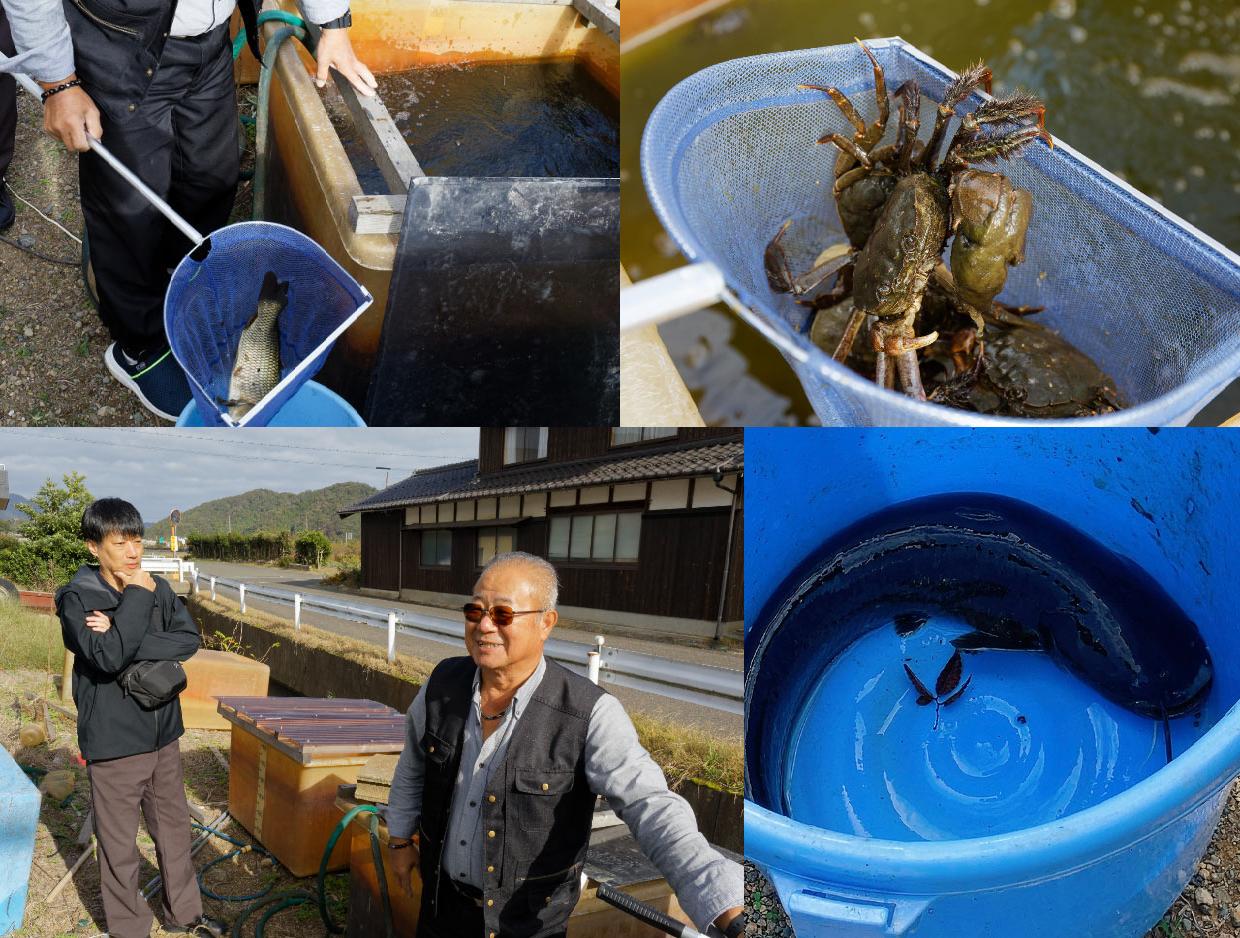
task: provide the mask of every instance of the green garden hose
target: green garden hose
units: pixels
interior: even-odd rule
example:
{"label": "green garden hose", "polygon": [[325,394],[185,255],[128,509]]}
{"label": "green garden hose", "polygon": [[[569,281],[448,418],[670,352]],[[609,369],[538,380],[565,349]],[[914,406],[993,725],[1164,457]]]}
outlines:
{"label": "green garden hose", "polygon": [[351,809],[336,826],[326,844],[317,877],[317,894],[304,889],[295,889],[269,894],[274,884],[269,885],[266,890],[248,895],[229,896],[215,893],[203,883],[204,876],[213,865],[247,852],[255,852],[270,856],[262,847],[245,843],[196,823],[192,825],[240,848],[208,862],[197,874],[201,892],[211,898],[223,901],[251,901],[234,920],[231,931],[232,938],[242,938],[243,928],[247,920],[260,910],[265,910],[255,926],[255,938],[263,938],[266,924],[271,917],[286,909],[317,901],[320,916],[329,934],[341,934],[345,929],[332,921],[326,903],[326,884],[327,868],[336,844],[354,817],[362,813],[372,813],[369,826],[371,846],[384,913],[387,938],[394,938],[394,925],[378,833],[378,807],[364,803]]}

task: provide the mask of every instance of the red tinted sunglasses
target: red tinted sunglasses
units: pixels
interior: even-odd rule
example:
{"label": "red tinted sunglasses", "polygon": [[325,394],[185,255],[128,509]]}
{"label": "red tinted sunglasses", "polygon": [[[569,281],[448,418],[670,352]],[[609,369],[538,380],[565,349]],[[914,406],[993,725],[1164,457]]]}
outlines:
{"label": "red tinted sunglasses", "polygon": [[514,611],[510,606],[500,605],[485,607],[477,603],[467,603],[462,608],[466,621],[475,624],[480,623],[484,616],[488,615],[497,626],[506,626],[512,624],[516,616],[543,612],[547,610]]}

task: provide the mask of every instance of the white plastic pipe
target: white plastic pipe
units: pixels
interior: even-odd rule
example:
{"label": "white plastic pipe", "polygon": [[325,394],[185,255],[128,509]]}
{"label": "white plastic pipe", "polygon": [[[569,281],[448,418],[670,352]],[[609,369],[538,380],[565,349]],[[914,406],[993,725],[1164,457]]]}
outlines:
{"label": "white plastic pipe", "polygon": [[295,630],[299,631],[301,627],[301,616],[302,598],[301,594],[294,594],[294,622]]}
{"label": "white plastic pipe", "polygon": [[699,262],[641,281],[620,291],[620,323],[622,332],[660,323],[691,313],[718,302],[726,304],[732,311],[795,362],[805,363],[809,355],[785,329],[781,329],[739,301],[728,288],[720,270],[711,263]]}
{"label": "white plastic pipe", "polygon": [[721,301],[726,288],[723,274],[711,263],[696,263],[641,281],[621,291],[620,298],[620,320],[622,332],[648,325],[654,325],[701,309]]}
{"label": "white plastic pipe", "polygon": [[210,580],[210,597],[212,601],[216,601],[216,577],[211,575]]}
{"label": "white plastic pipe", "polygon": [[588,653],[588,676],[590,681],[597,685],[599,682],[600,658],[598,651],[591,649]]}
{"label": "white plastic pipe", "polygon": [[388,617],[388,635],[387,658],[389,663],[394,662],[395,656],[396,622],[397,616],[395,612],[389,612]]}
{"label": "white plastic pipe", "polygon": [[243,615],[246,611],[246,607],[245,596],[246,588],[244,584],[239,584],[239,593],[240,611]]}

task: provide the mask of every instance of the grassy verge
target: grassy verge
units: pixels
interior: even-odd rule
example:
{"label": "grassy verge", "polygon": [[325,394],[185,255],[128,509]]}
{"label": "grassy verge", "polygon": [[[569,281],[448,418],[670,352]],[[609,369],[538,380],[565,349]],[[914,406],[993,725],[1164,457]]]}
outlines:
{"label": "grassy verge", "polygon": [[[701,730],[647,717],[638,713],[630,713],[640,740],[666,774],[671,785],[691,779],[730,793],[739,794],[743,789],[743,748],[739,740],[721,740]],[[244,642],[244,623],[254,623],[280,635],[281,641],[300,642],[324,649],[340,657],[417,684],[424,683],[435,663],[398,653],[394,663],[388,662],[384,651],[375,645],[304,625],[298,633],[289,621],[261,612],[249,611],[242,617],[236,603],[221,598],[213,602],[200,594],[194,601],[206,609],[228,616],[241,626],[232,636],[224,635],[214,640],[214,646],[237,652]]]}
{"label": "grassy verge", "polygon": [[63,659],[64,647],[62,643],[59,620],[54,616],[32,611],[14,603],[0,603],[0,669],[30,669],[60,674]]}

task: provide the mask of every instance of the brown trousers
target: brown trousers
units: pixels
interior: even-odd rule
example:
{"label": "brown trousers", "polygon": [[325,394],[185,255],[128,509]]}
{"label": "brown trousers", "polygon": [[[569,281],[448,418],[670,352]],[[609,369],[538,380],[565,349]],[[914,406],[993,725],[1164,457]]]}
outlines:
{"label": "brown trousers", "polygon": [[98,843],[102,901],[110,938],[148,938],[154,918],[150,908],[140,895],[140,864],[137,843],[139,809],[156,847],[159,868],[163,881],[163,912],[166,925],[184,925],[202,915],[201,897],[190,853],[191,837],[190,816],[186,800],[178,740],[154,752],[89,763],[88,768],[95,831]]}

